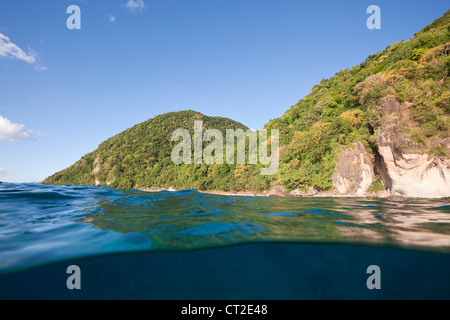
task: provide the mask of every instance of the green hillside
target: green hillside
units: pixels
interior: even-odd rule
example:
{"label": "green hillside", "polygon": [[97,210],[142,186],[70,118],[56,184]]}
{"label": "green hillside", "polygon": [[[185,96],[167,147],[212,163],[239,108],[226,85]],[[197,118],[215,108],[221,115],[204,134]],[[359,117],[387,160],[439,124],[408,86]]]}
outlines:
{"label": "green hillside", "polygon": [[[280,130],[280,142],[281,164],[279,174],[279,183],[289,189],[298,188],[303,189],[312,186],[319,190],[329,190],[332,186],[331,178],[335,168],[339,151],[359,140],[371,153],[375,152],[380,140],[381,133],[389,135],[393,143],[393,148],[399,152],[410,153],[426,153],[439,156],[448,156],[450,152],[450,142],[448,138],[450,134],[450,83],[448,78],[450,67],[450,10],[441,17],[416,34],[412,39],[395,43],[384,50],[368,57],[364,62],[349,69],[342,70],[333,77],[314,86],[310,94],[289,109],[281,118],[270,121],[265,128],[276,128]],[[389,108],[393,101],[399,102],[400,108]]]}
{"label": "green hillside", "polygon": [[[395,43],[384,50],[368,57],[364,62],[349,69],[341,70],[334,76],[313,87],[311,93],[294,105],[280,118],[269,121],[265,129],[280,129],[280,169],[276,176],[260,176],[259,165],[174,165],[171,160],[171,150],[176,143],[170,141],[172,132],[179,127],[192,130],[194,120],[204,120],[204,129],[211,128],[222,130],[236,128],[248,129],[243,125],[227,118],[209,117],[193,111],[183,111],[164,114],[137,125],[103,142],[97,150],[86,155],[72,166],[46,179],[45,184],[98,184],[121,188],[166,188],[235,191],[261,191],[279,185],[289,190],[297,189],[304,190],[313,187],[318,190],[333,190],[332,176],[335,171],[340,151],[359,141],[364,145],[369,153],[375,154],[379,145],[387,140],[398,153],[425,153],[439,157],[448,157],[450,153],[450,85],[448,77],[450,69],[450,10],[444,15],[426,27],[409,40]],[[378,182],[372,189],[379,189],[383,186]]]}
{"label": "green hillside", "polygon": [[189,130],[193,138],[194,121],[203,121],[203,131],[210,129],[219,129],[225,138],[225,129],[240,129],[247,130],[248,128],[242,124],[226,118],[218,117],[209,117],[194,111],[182,111],[163,114],[137,125],[101,143],[97,150],[86,155],[72,166],[46,179],[43,183],[48,184],[95,185],[102,185],[120,188],[167,188],[209,190],[264,189],[268,186],[264,178],[256,174],[256,168],[248,168],[251,172],[244,173],[243,165],[206,165],[186,164],[176,165],[172,162],[171,155],[172,149],[178,142],[171,142],[172,131],[180,128]]}

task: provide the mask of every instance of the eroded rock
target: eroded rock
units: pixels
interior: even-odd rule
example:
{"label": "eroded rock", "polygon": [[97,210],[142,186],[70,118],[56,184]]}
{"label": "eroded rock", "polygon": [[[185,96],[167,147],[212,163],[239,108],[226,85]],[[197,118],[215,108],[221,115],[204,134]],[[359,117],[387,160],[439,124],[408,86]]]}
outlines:
{"label": "eroded rock", "polygon": [[368,153],[364,146],[360,142],[356,142],[352,146],[340,152],[337,170],[333,176],[333,183],[337,194],[362,196],[366,194],[369,188],[374,181],[375,176],[372,158]]}
{"label": "eroded rock", "polygon": [[425,154],[404,154],[396,155],[392,150],[390,145],[378,146],[378,151],[382,159],[382,164],[384,165],[387,176],[390,194],[408,197],[438,198],[443,197],[450,197],[450,159],[439,158]]}

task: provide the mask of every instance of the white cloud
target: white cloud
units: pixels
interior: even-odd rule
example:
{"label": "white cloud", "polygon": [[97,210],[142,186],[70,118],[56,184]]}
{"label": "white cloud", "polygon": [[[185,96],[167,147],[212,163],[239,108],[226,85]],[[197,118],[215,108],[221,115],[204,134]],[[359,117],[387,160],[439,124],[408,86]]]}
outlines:
{"label": "white cloud", "polygon": [[116,19],[117,18],[113,15],[109,14],[108,16],[108,20],[112,23],[114,23]]}
{"label": "white cloud", "polygon": [[42,62],[35,51],[29,48],[27,53],[18,46],[12,42],[6,35],[0,33],[0,57],[4,57],[8,58],[21,60],[25,62],[30,64],[34,64],[36,71],[43,71],[48,69],[42,65]]}
{"label": "white cloud", "polygon": [[8,37],[1,33],[0,34],[0,56],[13,58],[25,61],[26,62],[32,64],[36,62],[36,57],[34,52],[29,52],[29,54],[26,53],[19,47],[16,44],[12,43]]}
{"label": "white cloud", "polygon": [[6,175],[6,171],[4,169],[0,168],[0,176],[2,176]]}
{"label": "white cloud", "polygon": [[20,140],[31,139],[35,139],[38,134],[31,130],[24,130],[25,125],[12,122],[6,118],[0,115],[0,141],[4,140],[12,142]]}
{"label": "white cloud", "polygon": [[144,1],[142,0],[128,0],[125,6],[129,11],[134,12],[137,10],[141,12],[142,12],[145,7]]}

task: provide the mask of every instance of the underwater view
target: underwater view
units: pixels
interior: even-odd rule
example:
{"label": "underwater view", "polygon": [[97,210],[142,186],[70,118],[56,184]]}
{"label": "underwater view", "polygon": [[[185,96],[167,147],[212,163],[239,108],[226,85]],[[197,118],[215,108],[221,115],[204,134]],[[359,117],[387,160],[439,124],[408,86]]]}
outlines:
{"label": "underwater view", "polygon": [[[205,194],[192,190],[173,192],[148,192],[87,186],[52,186],[36,184],[0,183],[0,299],[284,299],[450,299],[450,207],[448,199],[354,198],[309,198],[230,196]],[[76,264],[81,270],[82,290],[68,290],[66,286],[66,268]],[[365,272],[369,265],[378,265],[381,271],[381,290],[369,290],[365,283],[370,274]]]}

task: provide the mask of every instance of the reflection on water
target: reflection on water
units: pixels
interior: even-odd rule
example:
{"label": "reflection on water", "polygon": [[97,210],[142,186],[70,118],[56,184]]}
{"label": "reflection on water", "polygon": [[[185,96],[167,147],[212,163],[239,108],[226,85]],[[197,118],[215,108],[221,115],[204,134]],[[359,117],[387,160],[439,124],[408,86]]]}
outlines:
{"label": "reflection on water", "polygon": [[155,193],[127,190],[119,190],[102,187],[70,186],[48,186],[33,184],[16,184],[0,183],[0,273],[70,259],[121,252],[163,250],[189,250],[251,242],[275,242],[279,241],[359,244],[415,248],[431,251],[450,252],[450,210],[449,199],[299,198],[247,197],[203,194],[192,190],[177,192],[161,192]]}
{"label": "reflection on water", "polygon": [[450,207],[447,199],[441,200],[392,198],[388,199],[362,198],[295,198],[227,196],[204,194],[191,190],[180,192],[162,192],[151,194],[145,192],[123,191],[123,197],[110,201],[101,201],[96,214],[82,220],[91,223],[97,228],[125,233],[138,232],[147,236],[152,240],[153,248],[166,250],[177,249],[188,249],[249,241],[304,241],[358,243],[409,246],[450,251]]}

